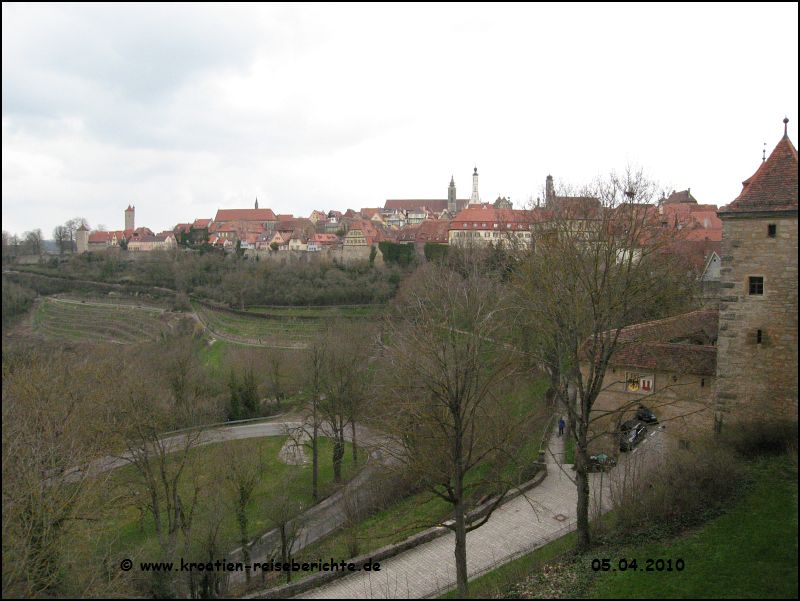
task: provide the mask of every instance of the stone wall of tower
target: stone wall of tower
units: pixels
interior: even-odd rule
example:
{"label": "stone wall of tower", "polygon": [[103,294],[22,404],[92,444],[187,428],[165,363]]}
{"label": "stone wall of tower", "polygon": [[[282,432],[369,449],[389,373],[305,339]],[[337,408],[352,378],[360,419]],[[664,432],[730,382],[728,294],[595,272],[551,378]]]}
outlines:
{"label": "stone wall of tower", "polygon": [[75,235],[76,239],[76,247],[77,253],[84,253],[88,251],[89,230],[82,228],[75,231]]}
{"label": "stone wall of tower", "polygon": [[[723,232],[720,277],[720,312],[716,392],[717,418],[726,422],[765,417],[798,417],[798,214],[766,217],[749,215],[726,216],[723,212]],[[764,277],[764,295],[749,295],[749,276]],[[777,227],[774,239],[767,234],[770,223]],[[757,331],[762,330],[762,342],[758,342]]]}
{"label": "stone wall of tower", "polygon": [[125,229],[127,230],[131,229],[135,229],[135,221],[134,217],[135,213],[135,208],[129,208],[131,209],[126,209],[125,214]]}

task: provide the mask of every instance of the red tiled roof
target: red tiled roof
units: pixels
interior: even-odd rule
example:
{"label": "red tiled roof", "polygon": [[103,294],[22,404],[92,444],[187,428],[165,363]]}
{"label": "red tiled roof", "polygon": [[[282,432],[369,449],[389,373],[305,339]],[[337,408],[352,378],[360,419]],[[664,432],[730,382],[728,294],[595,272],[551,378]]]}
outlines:
{"label": "red tiled roof", "polygon": [[289,221],[294,219],[294,218],[292,214],[278,214],[277,217],[278,222]]}
{"label": "red tiled roof", "polygon": [[193,222],[192,227],[197,228],[207,228],[212,221],[211,219],[197,219]]}
{"label": "red tiled roof", "polygon": [[[618,367],[628,367],[709,376],[715,376],[716,370],[717,347],[713,346],[717,339],[719,314],[717,310],[700,310],[664,319],[628,326],[620,330],[615,350],[609,361],[610,365]],[[591,348],[591,340],[587,340],[582,352],[582,359],[587,359],[587,350]]]}
{"label": "red tiled roof", "polygon": [[105,231],[94,231],[89,234],[88,241],[90,243],[100,243],[109,242],[113,236],[113,232]]}
{"label": "red tiled roof", "polygon": [[334,244],[340,241],[339,237],[334,234],[324,234],[314,234],[311,239],[315,243],[324,245],[329,244]]}
{"label": "red tiled roof", "polygon": [[798,160],[797,151],[787,135],[783,136],[767,159],[752,176],[743,182],[743,188],[739,196],[730,204],[720,209],[720,215],[760,211],[798,211]]}
{"label": "red tiled roof", "polygon": [[677,192],[673,190],[669,197],[663,200],[663,204],[692,203],[696,204],[697,200],[692,196],[689,189]]}
{"label": "red tiled roof", "polygon": [[542,216],[541,211],[534,211],[507,209],[498,209],[488,205],[477,206],[473,205],[459,212],[449,223],[449,229],[464,229],[475,223],[482,228],[485,222],[487,228],[492,227],[496,223],[500,225],[511,224],[517,229],[539,220]]}
{"label": "red tiled roof", "polygon": [[707,345],[675,344],[665,343],[632,343],[618,346],[608,363],[615,367],[627,367],[657,371],[662,371],[703,376],[716,376],[717,347]]}
{"label": "red tiled roof", "polygon": [[223,222],[239,220],[244,221],[256,221],[260,222],[277,221],[275,214],[271,209],[266,208],[264,209],[219,209],[214,219],[215,222]]}
{"label": "red tiled roof", "polygon": [[627,326],[620,331],[618,341],[623,342],[629,341],[646,342],[673,342],[677,340],[687,338],[699,333],[702,333],[711,340],[717,339],[719,314],[717,310],[705,309],[691,312],[663,319]]}
{"label": "red tiled roof", "polygon": [[360,212],[361,216],[365,219],[370,219],[376,214],[380,212],[381,208],[361,208]]}

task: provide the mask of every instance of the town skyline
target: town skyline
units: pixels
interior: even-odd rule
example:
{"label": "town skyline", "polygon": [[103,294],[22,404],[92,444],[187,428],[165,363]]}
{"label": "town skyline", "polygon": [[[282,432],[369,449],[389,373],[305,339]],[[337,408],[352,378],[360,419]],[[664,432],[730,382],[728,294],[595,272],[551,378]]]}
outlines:
{"label": "town skyline", "polygon": [[[506,196],[519,208],[541,195],[546,175],[576,187],[627,164],[638,166],[666,189],[690,190],[701,203],[723,206],[738,196],[740,186],[726,174],[752,172],[781,136],[780,119],[789,116],[789,136],[797,140],[797,5],[738,5],[727,11],[723,27],[714,8],[603,5],[574,7],[436,6],[422,14],[419,7],[369,6],[239,8],[221,13],[209,7],[37,6],[3,4],[3,229],[18,234],[39,227],[47,239],[55,226],[79,214],[94,227],[121,228],[120,209],[135,204],[138,221],[157,231],[228,208],[265,207],[303,217],[316,210],[379,207],[389,198],[444,198],[452,175],[460,197],[469,197],[472,168],[479,167],[483,202]],[[658,35],[669,41],[679,31],[678,42],[657,44]],[[398,36],[415,40],[413,44],[398,44]],[[701,46],[679,40],[703,39]],[[566,52],[563,42],[578,39]]]}

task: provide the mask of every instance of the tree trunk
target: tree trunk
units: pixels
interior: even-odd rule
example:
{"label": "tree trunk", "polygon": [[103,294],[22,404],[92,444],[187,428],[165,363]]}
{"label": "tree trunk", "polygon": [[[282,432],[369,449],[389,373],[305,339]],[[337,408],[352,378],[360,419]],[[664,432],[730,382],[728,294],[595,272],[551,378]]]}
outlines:
{"label": "tree trunk", "polygon": [[357,448],[356,427],[355,420],[351,421],[352,445],[352,450],[353,464],[357,466]]}
{"label": "tree trunk", "polygon": [[[239,507],[238,516],[238,521],[240,532],[240,540],[242,547],[243,562],[246,566],[250,566],[250,553],[247,534],[247,516],[245,510],[245,503]],[[246,582],[249,584],[251,576],[250,569],[245,569]]]}
{"label": "tree trunk", "polygon": [[588,463],[588,453],[585,443],[579,440],[576,445],[576,481],[578,497],[577,504],[577,514],[578,548],[581,550],[587,550],[590,546],[591,540],[589,526],[589,502],[590,496],[588,475],[587,471]]}
{"label": "tree trunk", "polygon": [[315,503],[319,500],[318,487],[318,460],[319,456],[318,443],[318,427],[315,414],[313,418],[312,443],[312,496]]}
{"label": "tree trunk", "polygon": [[457,584],[458,598],[462,599],[466,599],[468,594],[468,583],[466,551],[466,540],[465,515],[463,501],[459,500],[455,507],[455,556],[457,575]]}
{"label": "tree trunk", "polygon": [[343,432],[340,430],[336,431],[334,441],[333,458],[334,480],[335,483],[341,483],[342,479],[341,471],[344,452]]}
{"label": "tree trunk", "polygon": [[[288,552],[288,546],[287,523],[285,522],[280,525],[281,543],[281,555],[282,561],[285,565],[289,561]],[[286,570],[286,579],[287,583],[291,581],[291,570]]]}

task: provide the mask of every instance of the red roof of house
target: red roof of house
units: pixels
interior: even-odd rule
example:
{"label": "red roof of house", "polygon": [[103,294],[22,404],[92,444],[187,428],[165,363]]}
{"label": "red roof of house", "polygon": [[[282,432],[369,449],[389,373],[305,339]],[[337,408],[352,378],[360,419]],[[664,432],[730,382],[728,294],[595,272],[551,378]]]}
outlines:
{"label": "red roof of house", "polygon": [[173,228],[173,232],[184,232],[188,233],[190,230],[192,226],[192,224],[186,223],[179,223]]}
{"label": "red roof of house", "polygon": [[361,208],[360,213],[363,219],[370,219],[380,212],[382,210],[379,208]]}
{"label": "red roof of house", "polygon": [[260,222],[277,221],[277,218],[271,209],[266,208],[264,209],[219,209],[214,219],[215,222],[223,222],[240,220],[241,221],[256,221]]}
{"label": "red roof of house", "polygon": [[324,233],[319,234],[315,234],[311,237],[311,241],[316,243],[325,245],[330,244],[334,244],[340,242],[339,237],[334,234]]}
{"label": "red roof of house", "polygon": [[93,243],[100,243],[107,242],[111,240],[113,236],[113,232],[105,231],[95,231],[90,233],[88,238],[88,242]]}
{"label": "red roof of house", "polygon": [[662,204],[679,204],[692,203],[697,204],[697,200],[692,196],[689,189],[677,192],[673,190],[669,197],[668,197],[662,201]]}
{"label": "red roof of house", "polygon": [[537,221],[542,217],[542,212],[533,211],[508,209],[499,209],[489,205],[483,205],[479,206],[473,205],[461,211],[449,222],[449,229],[462,229],[469,226],[470,223],[479,223],[481,228],[485,222],[489,228],[494,224],[512,224],[515,229]]}
{"label": "red roof of house", "polygon": [[738,213],[768,211],[798,211],[798,160],[797,151],[785,132],[783,137],[778,143],[770,155],[752,176],[743,182],[743,188],[739,196],[730,204],[721,208],[719,212],[721,216]]}
{"label": "red roof of house", "polygon": [[397,234],[397,240],[404,242],[425,242],[448,243],[450,220],[426,220],[418,224],[407,225],[399,230]]}
{"label": "red roof of house", "polygon": [[277,220],[280,222],[288,221],[294,219],[293,215],[291,214],[281,214],[277,215]]}
{"label": "red roof of house", "polygon": [[[625,367],[708,376],[715,376],[717,349],[714,345],[718,335],[718,324],[719,314],[717,310],[698,310],[664,319],[629,326],[622,329],[619,333],[615,350],[609,361],[610,365],[618,367]],[[583,350],[583,359],[587,357],[586,353],[592,342],[588,339]]]}
{"label": "red roof of house", "polygon": [[211,219],[197,219],[193,222],[192,227],[197,228],[207,228],[212,221]]}

